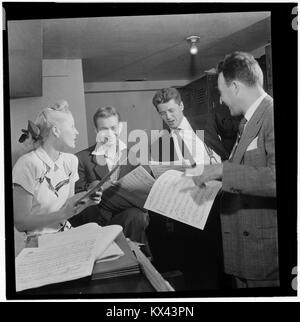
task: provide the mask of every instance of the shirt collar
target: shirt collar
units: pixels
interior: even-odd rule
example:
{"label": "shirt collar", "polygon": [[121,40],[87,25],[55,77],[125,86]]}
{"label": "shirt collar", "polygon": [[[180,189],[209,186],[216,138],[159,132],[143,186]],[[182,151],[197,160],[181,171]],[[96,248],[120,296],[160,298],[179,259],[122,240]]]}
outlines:
{"label": "shirt collar", "polygon": [[47,153],[42,147],[38,147],[35,151],[36,155],[51,169],[56,169],[61,167],[62,165],[62,160],[61,153],[59,153],[59,155],[58,159],[54,162]]}
{"label": "shirt collar", "polygon": [[[115,146],[111,147],[108,147],[100,143],[97,143],[93,152],[91,153],[94,155],[105,155],[111,158],[115,156],[116,152],[116,150]],[[119,152],[120,152],[127,148],[127,146],[124,142],[119,139]]]}
{"label": "shirt collar", "polygon": [[267,95],[267,94],[265,91],[256,101],[251,104],[244,116],[246,119],[248,123],[249,121],[258,107],[262,101]]}
{"label": "shirt collar", "polygon": [[[177,129],[180,130],[192,130],[192,128],[185,116],[184,116],[182,120]],[[175,131],[173,130],[175,129],[171,129],[171,132]]]}

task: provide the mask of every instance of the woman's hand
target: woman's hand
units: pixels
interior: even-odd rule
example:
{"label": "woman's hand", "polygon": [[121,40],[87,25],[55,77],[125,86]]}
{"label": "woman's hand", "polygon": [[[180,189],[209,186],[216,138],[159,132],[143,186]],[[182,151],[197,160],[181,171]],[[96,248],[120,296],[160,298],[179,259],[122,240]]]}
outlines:
{"label": "woman's hand", "polygon": [[[110,179],[108,180],[102,185],[101,190],[102,192],[107,189],[111,187],[112,186],[116,186],[118,185],[118,181],[116,180],[112,180]],[[87,189],[89,190],[95,187],[100,181],[99,180],[95,180],[89,184]]]}
{"label": "woman's hand", "polygon": [[67,200],[65,204],[61,209],[61,210],[63,214],[63,219],[66,220],[78,214],[88,207],[93,205],[97,205],[100,203],[102,195],[102,191],[101,190],[94,193],[90,196],[85,198],[78,203],[78,200],[82,198],[86,193],[85,191],[76,194]]}

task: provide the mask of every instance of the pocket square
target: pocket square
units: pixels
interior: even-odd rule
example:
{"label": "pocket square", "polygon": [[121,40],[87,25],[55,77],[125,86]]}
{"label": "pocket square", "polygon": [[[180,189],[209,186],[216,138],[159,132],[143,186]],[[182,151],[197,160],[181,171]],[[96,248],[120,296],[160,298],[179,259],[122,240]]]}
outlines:
{"label": "pocket square", "polygon": [[250,144],[248,146],[246,151],[250,151],[256,149],[257,149],[257,145],[258,137],[254,138]]}

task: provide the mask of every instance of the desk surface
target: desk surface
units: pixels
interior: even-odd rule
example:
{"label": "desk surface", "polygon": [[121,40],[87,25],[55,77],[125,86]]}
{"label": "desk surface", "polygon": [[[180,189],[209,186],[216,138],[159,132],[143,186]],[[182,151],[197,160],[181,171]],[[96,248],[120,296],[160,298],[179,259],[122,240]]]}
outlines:
{"label": "desk surface", "polygon": [[156,292],[146,277],[141,273],[138,274],[130,275],[121,277],[111,278],[100,280],[91,280],[91,277],[85,278],[78,280],[55,284],[45,286],[24,291],[16,293],[19,295],[31,296],[38,297],[36,296],[57,295],[95,295],[112,294],[133,293],[137,293]]}

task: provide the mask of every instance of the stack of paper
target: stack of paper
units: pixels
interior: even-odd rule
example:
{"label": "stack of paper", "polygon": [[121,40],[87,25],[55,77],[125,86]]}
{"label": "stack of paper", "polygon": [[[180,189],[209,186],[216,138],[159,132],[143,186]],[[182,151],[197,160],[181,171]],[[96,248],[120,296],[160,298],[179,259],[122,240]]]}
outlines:
{"label": "stack of paper", "polygon": [[106,250],[97,258],[96,257],[96,262],[102,262],[115,260],[119,258],[125,254],[115,242],[112,242]]}
{"label": "stack of paper", "polygon": [[112,261],[107,262],[97,261],[94,266],[92,274],[92,280],[103,279],[122,276],[140,273],[139,263],[137,259],[131,250],[123,234],[120,234],[116,240],[116,242],[120,247],[124,253],[124,255],[117,259]]}
{"label": "stack of paper", "polygon": [[44,235],[39,238],[39,247],[35,248],[25,248],[16,258],[16,291],[43,286],[44,285],[63,282],[77,279],[91,275],[95,259],[100,257],[122,230],[122,227],[118,225],[113,225],[105,227],[101,227],[94,223],[90,223],[66,232]]}

